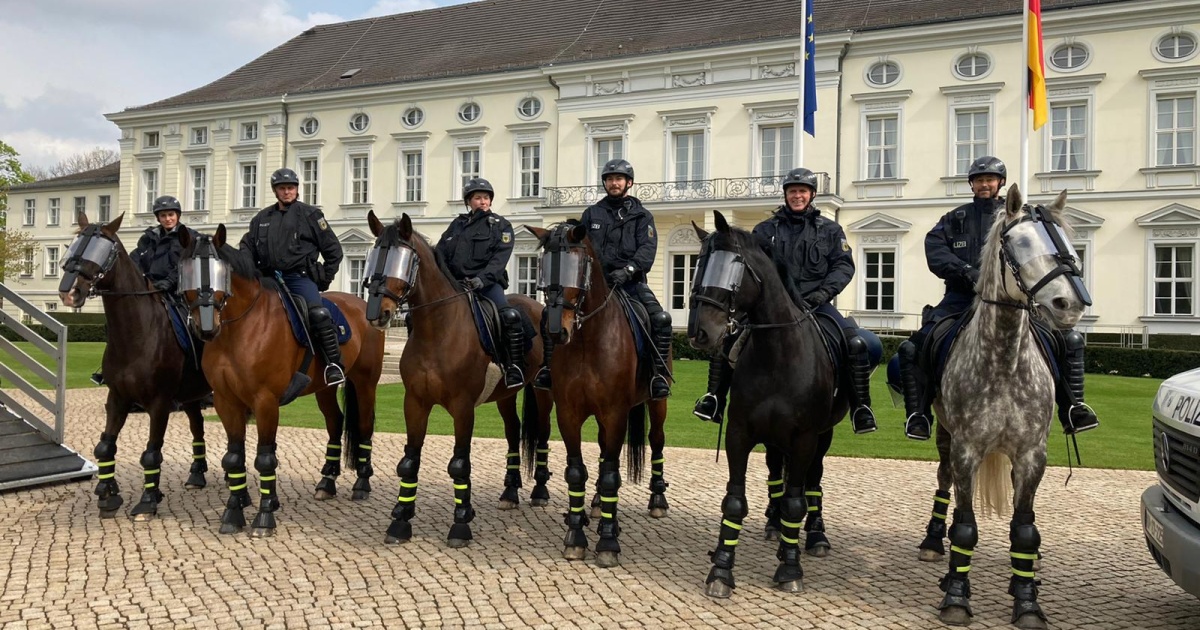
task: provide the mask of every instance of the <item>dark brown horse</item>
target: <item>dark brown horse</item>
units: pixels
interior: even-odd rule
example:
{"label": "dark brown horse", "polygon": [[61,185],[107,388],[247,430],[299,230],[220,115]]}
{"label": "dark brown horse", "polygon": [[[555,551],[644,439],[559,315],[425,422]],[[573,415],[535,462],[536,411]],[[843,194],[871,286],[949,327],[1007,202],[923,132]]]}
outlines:
{"label": "dark brown horse", "polygon": [[185,488],[205,487],[206,458],[201,401],[211,390],[195,360],[179,346],[166,310],[166,299],[159,290],[153,288],[129,257],[118,236],[124,214],[107,224],[90,224],[83,213],[78,214],[79,234],[70,246],[62,264],[64,275],[59,288],[61,301],[69,308],[81,308],[92,293],[101,296],[106,316],[107,340],[101,366],[109,390],[106,402],[106,425],[94,452],[99,468],[96,492],[102,517],[113,517],[123,502],[115,476],[117,440],[134,402],[142,405],[150,417],[149,438],[141,460],[145,472],[142,499],[130,510],[135,520],[149,520],[157,514],[157,507],[164,497],[160,487],[161,451],[169,417],[176,401],[180,402],[189,419],[193,440],[193,462]]}
{"label": "dark brown horse", "polygon": [[338,406],[336,388],[325,387],[322,380],[323,366],[295,341],[279,293],[265,285],[247,256],[226,244],[226,228],[221,223],[213,237],[182,238],[185,249],[181,263],[181,288],[191,310],[191,319],[201,337],[207,340],[202,368],[214,390],[214,405],[228,436],[229,448],[222,462],[231,493],[222,520],[221,533],[237,533],[246,525],[242,509],[249,504],[245,458],[245,436],[248,414],[253,414],[258,433],[258,448],[254,464],[260,475],[261,504],[251,532],[254,537],[271,536],[276,526],[274,512],[281,507],[276,492],[276,439],[281,401],[287,402],[298,395],[316,394],[318,405],[325,417],[329,439],[323,476],[317,487],[317,498],[327,498],[337,492],[333,481],[340,473],[338,458],[344,426],[346,435],[345,465],[355,467],[358,477],[352,498],[365,499],[369,493],[371,442],[374,427],[376,388],[381,373],[384,348],[383,334],[366,324],[364,301],[347,293],[324,293],[344,313],[351,329],[351,338],[342,348],[347,378],[345,389],[345,416]]}
{"label": "dark brown horse", "polygon": [[[530,385],[532,370],[526,376],[523,420],[517,416],[516,395],[521,388],[505,388],[499,368],[492,363],[480,344],[469,302],[422,236],[415,233],[407,213],[385,227],[371,211],[367,220],[377,239],[366,270],[369,291],[368,318],[371,324],[385,329],[402,302],[410,305],[412,329],[399,364],[405,388],[404,411],[408,442],[398,469],[401,478],[399,494],[385,542],[402,543],[411,539],[419,469],[429,416],[434,404],[444,407],[454,419],[455,444],[448,470],[454,486],[455,512],[447,543],[452,547],[466,546],[472,538],[469,524],[475,513],[471,504],[470,451],[476,406],[495,401],[504,420],[508,447],[505,489],[500,499],[500,509],[515,509],[519,502],[521,450],[525,453],[526,470],[533,473],[536,483],[530,499],[534,506],[545,506],[550,498],[547,488],[551,398],[548,392],[536,391]],[[540,304],[526,296],[509,294],[509,303],[529,317],[535,327],[540,323]],[[526,365],[541,365],[542,340],[535,338],[526,358]],[[532,470],[536,448],[536,472]]]}
{"label": "dark brown horse", "polygon": [[667,414],[666,400],[649,400],[649,378],[640,366],[628,319],[615,294],[606,285],[600,263],[583,226],[573,221],[546,229],[526,227],[538,237],[545,254],[541,270],[547,304],[545,332],[556,337],[561,346],[553,356],[550,367],[559,429],[568,452],[566,475],[569,492],[568,532],[564,541],[564,558],[584,559],[588,544],[583,529],[589,522],[585,509],[587,470],[581,454],[581,428],[588,417],[595,416],[599,425],[602,460],[599,473],[601,508],[596,565],[606,567],[619,565],[617,509],[621,451],[628,433],[627,473],[635,483],[640,482],[644,465],[646,406],[651,416],[652,471],[650,508],[652,517],[664,517],[668,508],[663,473],[664,422]]}

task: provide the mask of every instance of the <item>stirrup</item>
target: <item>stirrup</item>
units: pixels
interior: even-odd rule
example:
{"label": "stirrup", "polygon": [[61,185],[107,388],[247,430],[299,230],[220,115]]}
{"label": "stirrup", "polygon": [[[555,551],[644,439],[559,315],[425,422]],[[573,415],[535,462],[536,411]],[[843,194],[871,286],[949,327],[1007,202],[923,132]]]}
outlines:
{"label": "stirrup", "polygon": [[504,376],[506,388],[510,389],[523,386],[525,379],[524,374],[520,367],[515,365],[510,365],[505,368]]}
{"label": "stirrup", "polygon": [[534,379],[533,384],[536,389],[545,390],[550,390],[552,385],[550,371],[548,366],[542,366],[539,370]]}
{"label": "stirrup", "polygon": [[[1067,411],[1065,415],[1066,421],[1064,424],[1064,435],[1075,435],[1097,428],[1099,424],[1095,411],[1086,403],[1080,402],[1071,406]],[[1085,410],[1090,414],[1093,421],[1089,424],[1077,427],[1072,415],[1075,410],[1081,408]]]}
{"label": "stirrup", "polygon": [[930,439],[932,429],[930,420],[923,414],[919,412],[915,412],[906,418],[905,430],[906,438],[923,441]]}
{"label": "stirrup", "polygon": [[671,395],[671,391],[669,383],[665,377],[661,375],[655,375],[651,380],[650,386],[651,396],[651,400],[659,400],[667,398]]}
{"label": "stirrup", "polygon": [[[877,425],[872,411],[868,405],[860,405],[851,415],[851,420],[852,428],[855,434],[868,434],[877,430]],[[867,413],[867,421],[860,425],[857,420],[859,413],[865,409]]]}
{"label": "stirrup", "polygon": [[325,382],[327,386],[337,386],[343,384],[346,380],[344,372],[341,366],[331,363],[326,366],[324,373]]}
{"label": "stirrup", "polygon": [[[706,392],[696,403],[693,409],[693,415],[705,421],[716,421],[718,402],[717,396],[710,392]],[[712,412],[702,411],[702,406],[706,406],[711,401]]]}
{"label": "stirrup", "polygon": [[102,372],[98,371],[91,374],[90,379],[95,385],[100,386],[104,386],[105,382]]}

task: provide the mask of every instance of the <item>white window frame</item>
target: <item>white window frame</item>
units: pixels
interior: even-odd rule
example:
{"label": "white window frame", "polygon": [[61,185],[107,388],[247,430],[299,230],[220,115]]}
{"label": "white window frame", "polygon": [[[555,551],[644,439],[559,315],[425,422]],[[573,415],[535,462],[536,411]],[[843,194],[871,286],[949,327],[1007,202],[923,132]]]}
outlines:
{"label": "white window frame", "polygon": [[[523,120],[534,120],[541,116],[545,109],[544,103],[541,98],[535,95],[528,95],[518,100],[516,107],[516,115]],[[533,103],[535,111],[531,113],[524,111],[523,106],[527,103]]]}
{"label": "white window frame", "polygon": [[793,166],[797,163],[795,132],[797,123],[796,108],[797,104],[795,99],[764,102],[747,103],[743,104],[747,112],[749,120],[749,136],[750,140],[748,172],[749,176],[756,178],[753,187],[753,194],[760,196],[778,196],[783,194],[775,181],[769,181],[766,177],[762,159],[762,128],[792,125],[792,151],[791,162]]}
{"label": "white window frame", "polygon": [[[1093,47],[1072,37],[1067,37],[1059,44],[1049,48],[1048,52],[1045,56],[1045,65],[1050,69],[1058,73],[1069,74],[1078,72],[1089,66],[1095,57]],[[1085,56],[1084,60],[1078,65],[1073,67],[1060,67],[1053,62],[1055,53],[1069,47],[1083,49]]]}
{"label": "white window frame", "polygon": [[[1197,261],[1196,257],[1200,250],[1196,240],[1163,239],[1151,242],[1148,251],[1148,284],[1147,291],[1148,303],[1146,313],[1150,316],[1160,318],[1193,318],[1198,316],[1196,291],[1198,284]],[[1156,312],[1157,290],[1156,284],[1159,280],[1155,269],[1157,257],[1157,251],[1159,247],[1188,248],[1192,253],[1192,274],[1190,279],[1191,293],[1191,312],[1185,313],[1160,313]],[[1172,311],[1175,306],[1172,302]]]}
{"label": "white window frame", "polygon": [[[1152,136],[1152,146],[1154,157],[1151,163],[1154,167],[1161,168],[1195,166],[1199,163],[1197,159],[1198,137],[1200,133],[1200,111],[1196,108],[1200,103],[1196,90],[1186,90],[1178,92],[1172,92],[1164,90],[1155,95],[1151,116],[1154,132]],[[1174,108],[1176,121],[1175,126],[1166,132],[1158,125],[1159,109],[1162,103],[1168,100],[1176,101]],[[1158,144],[1159,137],[1165,133],[1173,135],[1171,163],[1160,163]],[[1178,123],[1178,102],[1180,100],[1191,100],[1191,116],[1190,127],[1181,127]],[[1191,161],[1178,161],[1178,154],[1182,145],[1179,139],[1181,133],[1190,134],[1191,140],[1190,145]]]}
{"label": "white window frame", "polygon": [[[599,174],[606,160],[600,160],[598,154],[598,142],[617,140],[621,141],[621,158],[626,158],[630,147],[629,128],[634,117],[633,113],[614,115],[579,118],[585,132],[585,158],[581,175],[584,186],[595,186],[596,195],[603,196]],[[588,202],[596,200],[589,197]]]}
{"label": "white window frame", "polygon": [[[993,113],[990,107],[980,107],[960,106],[952,108],[951,138],[950,142],[951,156],[950,175],[962,177],[967,175],[971,164],[974,160],[987,155],[992,155],[993,135]],[[959,137],[960,126],[959,121],[960,116],[970,116],[970,138],[964,140]],[[984,138],[978,138],[974,135],[977,119],[981,115],[986,126]],[[964,147],[970,147],[969,155],[965,162],[960,162],[959,150]]]}
{"label": "white window frame", "polygon": [[[902,165],[900,144],[901,122],[898,114],[893,112],[872,114],[863,118],[863,125],[864,179],[875,181],[886,181],[900,178]],[[871,145],[872,127],[878,123],[882,144]],[[888,122],[894,122],[895,144],[886,143],[886,138]],[[892,171],[888,175],[884,171],[888,163],[886,156],[890,150],[893,154],[893,158],[890,163]],[[877,154],[879,158],[877,166],[872,160],[872,154]]]}
{"label": "white window frame", "polygon": [[[401,203],[417,203],[426,201],[425,192],[425,155],[422,149],[400,150],[399,164],[400,172],[398,179],[400,187],[398,199]],[[415,172],[411,167],[415,165]]]}
{"label": "white window frame", "polygon": [[485,150],[488,127],[470,127],[461,129],[453,129],[446,131],[452,140],[452,147],[451,158],[453,162],[452,168],[448,169],[451,177],[449,184],[450,199],[449,203],[453,206],[461,207],[462,202],[461,195],[466,179],[462,165],[462,151],[467,150],[478,151],[478,172],[474,175],[481,176],[487,169],[486,154]]}
{"label": "white window frame", "polygon": [[207,146],[209,143],[209,130],[207,126],[197,126],[189,128],[189,146]]}
{"label": "white window frame", "polygon": [[482,108],[480,104],[474,101],[468,101],[459,106],[456,113],[456,120],[461,124],[474,124],[479,122],[482,117]]}
{"label": "white window frame", "polygon": [[159,131],[148,131],[143,133],[142,149],[159,149],[161,146],[161,136]]}
{"label": "white window frame", "polygon": [[36,199],[32,198],[28,198],[24,200],[24,206],[22,226],[25,227],[32,227],[36,225]]}
{"label": "white window frame", "polygon": [[251,142],[258,141],[260,136],[260,127],[258,121],[247,121],[241,123],[239,127],[239,141],[246,142]]}
{"label": "white window frame", "polygon": [[[368,296],[365,287],[363,287],[363,277],[366,272],[366,256],[347,256],[345,259],[345,267],[346,271],[343,290],[365,300]],[[357,270],[355,265],[360,265]]]}
{"label": "white window frame", "polygon": [[[236,176],[237,186],[235,190],[235,199],[234,208],[255,208],[259,207],[261,184],[261,168],[258,160],[245,160],[236,162],[237,171]],[[246,180],[246,167],[254,167],[254,182],[249,184]]]}
{"label": "white window frame", "polygon": [[97,202],[97,221],[101,223],[108,223],[111,219],[111,212],[112,208],[111,201],[111,195],[99,195]]}
{"label": "white window frame", "polygon": [[[316,207],[320,207],[320,175],[321,167],[319,154],[314,153],[297,155],[297,171],[300,177],[300,201]],[[305,163],[311,162],[313,168],[310,173]]]}
{"label": "white window frame", "polygon": [[[795,124],[791,123],[770,125],[758,125],[756,131],[756,142],[754,159],[758,168],[752,172],[752,176],[760,178],[763,184],[773,183],[786,174],[795,167]],[[765,150],[765,142],[768,131],[776,136],[774,155],[770,157],[776,166],[767,173]],[[786,150],[787,144],[791,147],[790,151]]]}
{"label": "white window frame", "polygon": [[[1059,99],[1048,103],[1049,117],[1047,130],[1044,134],[1046,150],[1046,171],[1066,173],[1090,170],[1092,136],[1091,131],[1092,127],[1091,104],[1085,100]],[[1055,111],[1065,109],[1067,113],[1065,134],[1060,135],[1055,133]],[[1074,142],[1082,142],[1082,150],[1078,168],[1071,168],[1070,161],[1072,153],[1071,148]],[[1083,113],[1083,130],[1077,133],[1072,128],[1071,112],[1077,108]],[[1059,141],[1065,142],[1065,151],[1063,157],[1065,161],[1065,167],[1060,169],[1054,143]]]}
{"label": "white window frame", "polygon": [[36,252],[34,246],[26,246],[22,252],[23,256],[21,267],[20,277],[27,278],[33,277],[34,272]]}
{"label": "white window frame", "polygon": [[665,236],[666,245],[664,258],[661,289],[663,298],[662,305],[671,315],[674,322],[686,322],[689,315],[688,301],[695,269],[693,265],[685,275],[684,282],[683,309],[674,309],[675,256],[680,255],[685,256],[685,261],[690,261],[700,253],[701,244],[691,225],[682,225],[674,228]]}
{"label": "white window frame", "polygon": [[[432,132],[419,132],[412,131],[391,134],[397,145],[395,181],[396,185],[392,204],[395,209],[417,215],[424,214],[429,198],[428,184],[430,171],[429,164],[430,159],[426,149],[428,139],[432,136]],[[420,175],[414,180],[408,177],[408,155],[419,155]],[[419,109],[412,105],[407,111]]]}
{"label": "white window frame", "polygon": [[514,170],[515,180],[514,190],[520,198],[539,198],[543,196],[543,185],[544,163],[543,146],[541,142],[525,142],[516,144],[515,156],[517,163]]}
{"label": "white window frame", "polygon": [[[904,71],[903,67],[900,63],[885,56],[882,56],[875,61],[864,66],[863,71],[863,83],[872,88],[878,89],[891,87],[899,83],[904,75]],[[876,83],[871,80],[870,76],[873,69],[884,64],[889,64],[895,66],[897,70],[896,76],[890,81],[880,83]]]}
{"label": "white window frame", "polygon": [[61,198],[57,197],[53,197],[48,199],[47,227],[56,226],[60,226],[61,216]]}
{"label": "white window frame", "polygon": [[[859,310],[872,313],[887,314],[900,312],[900,279],[901,257],[898,243],[890,245],[886,244],[874,244],[867,246],[860,246],[858,255],[861,277],[859,281],[858,302]],[[870,268],[867,257],[871,254],[891,254],[893,271],[891,278],[881,281],[891,283],[892,287],[891,297],[892,309],[878,308],[869,308],[868,303],[868,284],[874,280],[867,275]]]}
{"label": "white window frame", "polygon": [[421,107],[413,105],[405,109],[401,116],[401,122],[404,127],[410,129],[415,129],[421,126],[425,120],[425,112]]}
{"label": "white window frame", "polygon": [[[1154,38],[1151,45],[1151,52],[1155,59],[1165,63],[1181,63],[1189,61],[1200,55],[1200,34],[1197,30],[1180,26],[1173,26],[1170,30]],[[1190,54],[1176,58],[1167,57],[1162,55],[1159,50],[1159,45],[1167,37],[1188,36],[1197,44]]]}
{"label": "white window frame", "polygon": [[[860,178],[853,182],[859,199],[901,198],[907,183],[905,156],[905,133],[906,121],[904,104],[912,94],[912,90],[896,90],[885,92],[871,92],[852,94],[852,99],[859,104],[859,165],[856,170]],[[897,121],[896,160],[895,174],[892,178],[869,179],[868,158],[869,154],[867,144],[868,139],[869,121],[881,117],[895,117]],[[965,88],[972,92],[988,91],[986,86],[973,84]],[[955,93],[954,89],[943,87],[941,91],[945,94]]]}
{"label": "white window frame", "polygon": [[[342,161],[342,185],[341,206],[352,211],[347,217],[365,218],[366,210],[370,208],[376,197],[374,187],[377,175],[373,149],[377,136],[373,135],[339,137],[344,151]],[[355,160],[364,159],[365,171],[364,187],[359,191],[360,195],[355,195]]]}
{"label": "white window frame", "polygon": [[145,202],[144,208],[141,212],[148,213],[152,212],[153,203],[158,194],[160,182],[159,177],[160,169],[156,166],[152,167],[145,167],[141,169],[141,175],[139,185],[142,192],[142,197]]}
{"label": "white window frame", "polygon": [[[482,172],[482,147],[478,145],[456,146],[455,153],[455,182],[457,190],[461,191],[469,179],[476,177],[480,177]],[[469,158],[469,154],[474,154],[473,168],[468,168]]]}
{"label": "white window frame", "polygon": [[[664,145],[663,181],[671,183],[678,182],[686,182],[681,185],[664,184],[664,195],[670,199],[685,199],[702,196],[706,193],[704,182],[711,180],[712,144],[711,122],[713,114],[718,110],[715,106],[662,111],[657,112],[663,124]],[[703,141],[702,164],[698,178],[692,175],[694,169],[689,168],[686,180],[677,177],[676,149],[677,137],[685,134],[695,134]],[[694,153],[694,149],[689,146],[689,154]]]}
{"label": "white window frame", "polygon": [[313,137],[320,131],[320,121],[314,116],[309,115],[301,120],[298,126],[298,131],[301,136],[306,137]]}
{"label": "white window frame", "polygon": [[1148,167],[1142,171],[1147,177],[1147,186],[1151,188],[1182,185],[1179,181],[1163,182],[1164,179],[1178,176],[1164,175],[1161,170],[1177,171],[1185,168],[1194,172],[1193,177],[1187,184],[1195,187],[1200,181],[1200,159],[1197,155],[1200,145],[1200,112],[1194,110],[1193,124],[1198,127],[1193,134],[1193,163],[1184,165],[1159,166],[1157,146],[1158,131],[1157,116],[1159,99],[1163,97],[1193,97],[1195,105],[1200,106],[1200,70],[1194,66],[1159,68],[1139,71],[1139,75],[1148,82],[1146,120],[1147,148],[1146,163]]}
{"label": "white window frame", "polygon": [[86,214],[86,196],[75,196],[73,202],[73,211],[71,217],[70,225],[78,225],[78,217],[80,213]]}
{"label": "white window frame", "polygon": [[43,276],[47,278],[59,277],[59,266],[60,262],[59,253],[59,246],[53,245],[44,247],[45,254],[44,263],[45,264]]}
{"label": "white window frame", "polygon": [[[986,78],[992,73],[995,68],[995,60],[992,55],[973,47],[962,54],[956,57],[952,60],[951,71],[954,77],[964,81],[977,81]],[[979,57],[985,59],[989,66],[982,72],[976,75],[969,75],[961,73],[959,66],[963,61],[970,57]]]}
{"label": "white window frame", "polygon": [[[206,162],[197,164],[188,164],[188,197],[187,208],[194,212],[203,212],[208,210],[210,175],[210,170]],[[197,172],[202,174],[201,180],[197,186]]]}
{"label": "white window frame", "polygon": [[514,270],[512,276],[514,280],[512,288],[516,293],[525,295],[540,302],[541,297],[537,287],[539,257],[536,252],[530,253],[514,253],[512,257]]}
{"label": "white window frame", "polygon": [[[965,182],[966,170],[958,172],[957,151],[959,144],[957,136],[957,120],[959,113],[972,112],[982,112],[986,114],[988,127],[984,150],[980,155],[994,155],[995,148],[996,108],[995,99],[997,94],[1003,87],[1005,83],[995,83],[942,86],[940,90],[947,100],[947,146],[946,179],[955,181],[946,181],[948,189],[953,188],[956,193],[969,192],[969,188],[963,189],[958,188]],[[864,134],[864,145],[867,138]]]}
{"label": "white window frame", "polygon": [[346,188],[345,193],[346,199],[345,203],[349,205],[365,205],[371,203],[371,176],[373,168],[369,151],[348,151],[346,155]]}
{"label": "white window frame", "polygon": [[[1194,257],[1200,254],[1200,209],[1174,202],[1136,219],[1137,224],[1145,230],[1143,274],[1141,279],[1143,290],[1143,315],[1139,318],[1146,323],[1150,333],[1173,332],[1186,332],[1200,320],[1200,305],[1198,301],[1197,291],[1200,287],[1200,274],[1197,270],[1198,261]],[[1192,283],[1190,287],[1192,298],[1192,313],[1183,315],[1159,315],[1155,313],[1156,279],[1155,259],[1157,247],[1187,247],[1192,249],[1193,255]]]}

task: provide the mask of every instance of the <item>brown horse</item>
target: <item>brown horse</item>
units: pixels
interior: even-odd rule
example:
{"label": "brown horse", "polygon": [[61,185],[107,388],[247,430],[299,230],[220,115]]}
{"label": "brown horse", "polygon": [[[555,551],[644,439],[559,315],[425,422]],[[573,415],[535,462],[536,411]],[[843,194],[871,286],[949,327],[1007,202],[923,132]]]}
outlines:
{"label": "brown horse", "polygon": [[85,214],[78,213],[79,233],[63,261],[64,276],[60,286],[60,300],[69,308],[81,308],[91,294],[100,294],[106,315],[107,342],[101,364],[108,390],[105,428],[94,451],[99,467],[97,490],[101,517],[113,517],[123,502],[115,476],[117,440],[133,404],[140,403],[150,416],[149,439],[141,460],[144,471],[143,495],[130,512],[136,521],[151,520],[164,497],[160,488],[161,452],[169,415],[178,400],[188,417],[193,438],[193,462],[185,488],[204,488],[207,468],[201,401],[211,390],[195,360],[181,348],[173,332],[163,293],[152,287],[128,255],[117,234],[124,214],[107,224],[90,224]]}
{"label": "brown horse", "polygon": [[[503,418],[508,446],[505,489],[500,499],[500,509],[515,509],[519,502],[521,450],[524,450],[527,472],[533,472],[536,483],[530,499],[534,506],[545,506],[550,498],[547,488],[551,398],[548,392],[534,390],[529,384],[533,371],[527,373],[522,424],[516,410],[516,394],[522,388],[505,388],[502,376],[480,345],[469,302],[423,237],[415,233],[407,213],[386,227],[371,211],[367,220],[377,240],[368,263],[367,280],[370,293],[367,312],[369,323],[385,329],[403,301],[410,305],[412,330],[399,363],[405,388],[404,411],[408,442],[397,470],[401,478],[399,495],[385,541],[396,545],[411,539],[420,461],[430,413],[434,404],[444,407],[454,419],[455,444],[448,470],[454,484],[455,516],[447,541],[450,547],[465,547],[472,538],[469,524],[475,513],[471,504],[470,453],[476,406],[495,401]],[[536,327],[540,322],[540,304],[526,296],[509,294],[509,303],[529,317]],[[526,358],[526,365],[541,365],[542,340],[535,338]],[[536,472],[531,470],[536,448]]]}
{"label": "brown horse", "polygon": [[364,300],[345,293],[324,293],[345,315],[353,334],[342,349],[347,377],[345,392],[345,417],[337,405],[337,389],[324,386],[320,361],[312,361],[311,350],[295,342],[279,292],[265,285],[247,256],[226,244],[226,226],[219,225],[215,235],[181,239],[185,248],[181,263],[181,287],[199,335],[207,341],[202,368],[214,390],[214,405],[228,436],[229,448],[222,462],[231,494],[222,518],[221,533],[237,533],[246,525],[242,509],[250,503],[245,467],[245,434],[248,415],[253,413],[258,433],[258,449],[254,464],[260,475],[261,504],[251,534],[256,537],[272,536],[276,525],[274,513],[280,506],[276,490],[276,439],[280,406],[298,395],[316,394],[318,405],[325,417],[329,439],[322,481],[317,484],[317,499],[334,495],[343,426],[346,432],[345,465],[355,467],[358,477],[352,498],[365,499],[369,493],[371,441],[374,427],[376,388],[381,373],[384,348],[383,334],[366,324]]}
{"label": "brown horse", "polygon": [[552,385],[559,429],[567,450],[567,476],[570,510],[566,518],[568,529],[564,542],[564,558],[584,559],[588,544],[583,529],[589,522],[584,508],[587,474],[581,451],[581,427],[588,417],[595,416],[600,427],[601,458],[598,487],[602,504],[595,557],[598,566],[609,567],[619,564],[617,509],[621,451],[628,432],[627,473],[635,483],[640,481],[644,464],[646,406],[651,416],[652,467],[650,509],[652,517],[664,517],[668,508],[663,473],[664,422],[667,414],[666,400],[649,400],[649,377],[640,367],[630,324],[614,292],[607,288],[600,263],[584,227],[575,221],[545,229],[525,226],[537,236],[545,253],[541,268],[546,301],[545,334],[553,335],[561,345],[551,360]]}

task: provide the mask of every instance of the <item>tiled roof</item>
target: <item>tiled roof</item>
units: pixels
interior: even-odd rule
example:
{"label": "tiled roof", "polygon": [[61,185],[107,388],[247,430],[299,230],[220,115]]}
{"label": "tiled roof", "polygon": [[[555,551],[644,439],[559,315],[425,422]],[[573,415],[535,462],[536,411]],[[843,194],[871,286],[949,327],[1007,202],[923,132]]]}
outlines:
{"label": "tiled roof", "polygon": [[[229,74],[205,86],[130,111],[253,99],[301,93],[534,68],[554,64],[631,57],[644,54],[800,36],[799,0],[488,0],[467,4],[314,27]],[[815,0],[815,20],[818,33],[874,30],[1021,13],[1023,0]],[[1044,11],[1131,0],[1041,0]],[[341,79],[342,74],[358,69],[352,77]]]}
{"label": "tiled roof", "polygon": [[115,163],[91,170],[58,177],[11,186],[8,193],[24,192],[42,189],[46,189],[70,187],[95,186],[109,184],[115,185],[119,184],[120,162]]}

